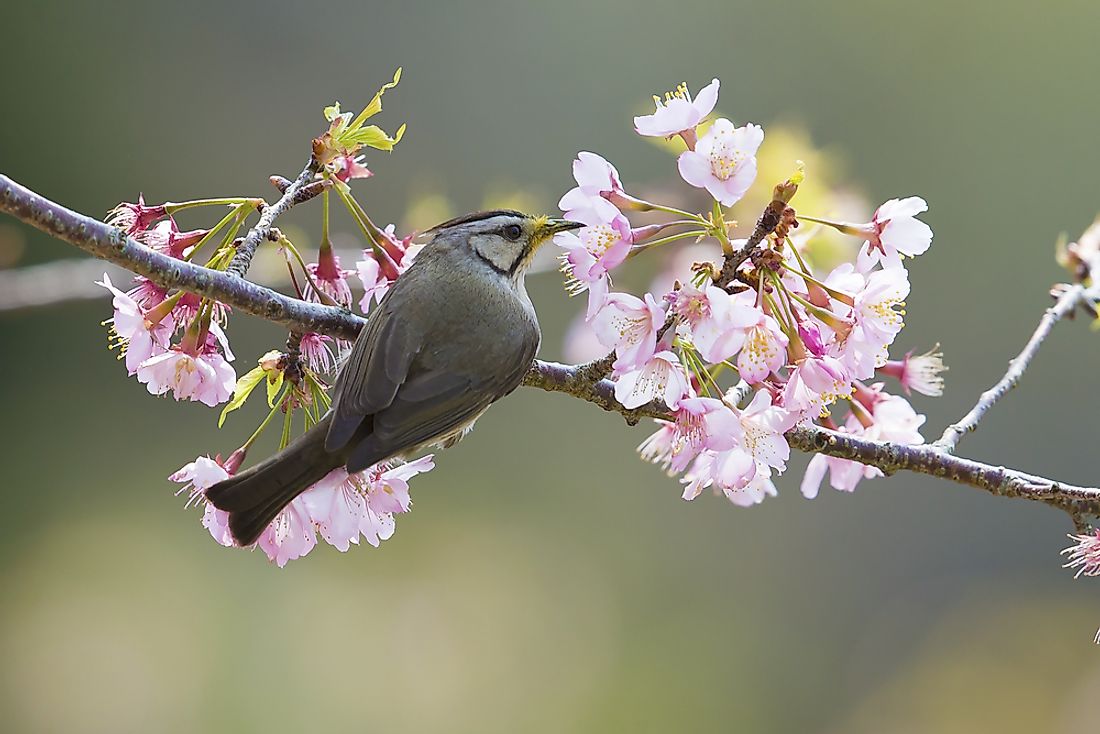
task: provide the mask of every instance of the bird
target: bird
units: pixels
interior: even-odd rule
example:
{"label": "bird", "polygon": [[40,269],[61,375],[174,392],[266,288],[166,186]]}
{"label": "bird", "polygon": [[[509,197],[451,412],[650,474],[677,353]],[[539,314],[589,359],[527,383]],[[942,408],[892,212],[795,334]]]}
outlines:
{"label": "bird", "polygon": [[430,239],[407,270],[399,276],[377,307],[372,311],[333,384],[331,409],[319,422],[278,453],[208,488],[205,498],[217,508],[227,512],[229,529],[238,546],[251,546],[283,508],[312,485],[340,466],[351,474],[434,445],[449,447],[462,438],[490,405],[519,386],[540,345],[541,331],[523,279],[537,248],[558,233],[585,226],[578,222],[502,209],[476,212],[448,220],[426,231]]}

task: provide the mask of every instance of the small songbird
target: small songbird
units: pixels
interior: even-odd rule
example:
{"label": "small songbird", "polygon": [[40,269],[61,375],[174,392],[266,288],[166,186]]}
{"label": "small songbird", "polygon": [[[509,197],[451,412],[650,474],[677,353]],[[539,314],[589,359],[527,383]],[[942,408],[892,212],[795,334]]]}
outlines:
{"label": "small songbird", "polygon": [[525,288],[524,275],[538,247],[556,233],[584,226],[574,221],[530,216],[509,209],[468,214],[430,229],[431,239],[370,315],[334,384],[332,410],[315,426],[274,456],[211,487],[205,495],[214,506],[229,513],[229,527],[238,545],[250,546],[288,503],[334,469],[345,465],[349,474],[435,444],[449,446],[459,440],[490,405],[519,386],[538,349],[541,337],[536,315]]}

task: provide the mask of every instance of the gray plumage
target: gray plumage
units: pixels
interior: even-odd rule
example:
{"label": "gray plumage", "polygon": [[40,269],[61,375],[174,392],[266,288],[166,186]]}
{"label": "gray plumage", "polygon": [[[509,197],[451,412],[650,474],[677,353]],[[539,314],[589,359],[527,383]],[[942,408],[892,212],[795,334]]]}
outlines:
{"label": "gray plumage", "polygon": [[334,385],[332,408],[326,418],[279,453],[209,489],[206,496],[215,506],[230,513],[230,528],[239,545],[251,545],[285,505],[332,470],[344,465],[351,474],[393,457],[408,454],[434,444],[453,445],[491,404],[518,387],[539,346],[540,333],[535,312],[524,286],[524,272],[538,246],[556,232],[581,226],[572,222],[534,218],[517,212],[499,211],[468,215],[435,227],[434,236],[369,317]]}

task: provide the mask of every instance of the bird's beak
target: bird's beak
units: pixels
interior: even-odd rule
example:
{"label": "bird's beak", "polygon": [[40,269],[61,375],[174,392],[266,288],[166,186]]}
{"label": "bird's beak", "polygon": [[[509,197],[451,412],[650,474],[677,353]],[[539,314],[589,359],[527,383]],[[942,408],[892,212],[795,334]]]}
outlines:
{"label": "bird's beak", "polygon": [[548,237],[560,232],[574,230],[587,226],[583,223],[564,219],[551,218],[547,220],[545,232]]}

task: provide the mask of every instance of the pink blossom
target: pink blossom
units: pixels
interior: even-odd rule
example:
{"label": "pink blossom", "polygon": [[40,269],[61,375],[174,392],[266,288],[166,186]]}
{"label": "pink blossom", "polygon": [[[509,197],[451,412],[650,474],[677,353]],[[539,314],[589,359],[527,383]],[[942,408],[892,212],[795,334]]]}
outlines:
{"label": "pink blossom", "polygon": [[707,444],[708,451],[700,457],[685,480],[684,499],[694,499],[704,488],[713,484],[734,504],[746,506],[760,502],[768,494],[774,494],[774,487],[769,480],[773,469],[783,472],[789,455],[789,446],[783,434],[795,424],[798,416],[772,404],[771,395],[762,389],[743,411],[730,410],[740,424],[736,430],[724,429],[725,444],[716,443],[714,434]]}
{"label": "pink blossom", "polygon": [[692,390],[684,369],[675,353],[668,351],[662,351],[655,354],[641,366],[618,377],[615,386],[615,397],[626,408],[636,408],[658,399],[671,409],[676,409],[681,399],[691,394]]}
{"label": "pink blossom", "polygon": [[830,351],[843,362],[854,379],[867,379],[873,376],[876,369],[885,365],[887,361],[887,349],[903,326],[905,298],[908,294],[910,287],[905,269],[900,267],[872,271],[865,279],[863,286],[855,291],[854,304],[850,310],[852,326],[848,333],[840,337]]}
{"label": "pink blossom", "polygon": [[392,283],[383,273],[380,265],[376,259],[370,255],[369,251],[364,251],[365,259],[356,263],[357,272],[364,289],[364,294],[359,303],[360,308],[364,313],[368,313],[373,302],[380,302]]}
{"label": "pink blossom", "polygon": [[924,354],[914,356],[912,351],[908,352],[901,361],[888,361],[880,368],[879,372],[893,377],[899,381],[906,395],[910,395],[913,390],[924,395],[935,397],[942,396],[944,389],[944,379],[940,374],[948,369],[943,360],[943,354],[939,352],[938,345]]}
{"label": "pink blossom", "polygon": [[1067,535],[1076,544],[1060,552],[1068,557],[1068,562],[1062,567],[1069,568],[1076,568],[1075,579],[1083,575],[1092,577],[1100,576],[1100,529],[1095,529],[1093,534]]}
{"label": "pink blossom", "polygon": [[789,411],[795,412],[813,418],[839,397],[848,395],[851,391],[851,377],[840,361],[830,356],[816,356],[810,355],[799,361],[790,373],[782,395],[782,405]]}
{"label": "pink blossom", "polygon": [[718,453],[707,451],[700,454],[681,481],[686,485],[682,496],[686,500],[693,500],[706,488],[712,486],[735,505],[746,507],[762,502],[767,496],[774,496],[778,493],[770,478],[770,471],[766,466],[761,469],[747,452],[735,450]]}
{"label": "pink blossom", "polygon": [[918,429],[927,421],[925,416],[917,413],[909,402],[903,397],[879,392],[877,400],[872,408],[873,426],[867,430],[866,437],[877,440],[910,445],[919,445],[925,442]]}
{"label": "pink blossom", "polygon": [[409,492],[408,480],[417,475],[428,472],[434,468],[434,456],[430,454],[410,462],[400,463],[391,466],[377,465],[373,468],[371,491],[368,496],[368,506],[380,513],[403,513],[410,509],[411,503]]}
{"label": "pink blossom", "polygon": [[[136,302],[146,312],[163,302],[167,295],[167,290],[150,280],[142,276],[135,276],[133,281],[135,286],[125,293]],[[173,313],[166,317],[166,324],[177,323]]]}
{"label": "pink blossom", "polygon": [[858,255],[858,262],[861,269],[865,271],[878,262],[889,268],[901,267],[901,255],[912,257],[924,253],[930,246],[933,236],[931,228],[925,223],[915,218],[917,214],[927,211],[928,207],[924,199],[915,196],[902,199],[892,199],[884,203],[876,210],[870,223],[845,227],[846,231],[864,236],[867,240]]}
{"label": "pink blossom", "polygon": [[821,482],[827,470],[830,476],[830,486],[839,491],[852,492],[864,476],[864,472],[868,467],[853,461],[818,454],[811,458],[804,475],[800,488],[803,495],[810,500],[818,495]]}
{"label": "pink blossom", "polygon": [[758,464],[772,468],[782,473],[785,469],[790,450],[784,434],[797,423],[799,415],[772,403],[772,398],[768,390],[759,390],[740,414],[743,437],[742,446]]}
{"label": "pink blossom", "polygon": [[229,513],[215,507],[212,503],[205,503],[203,518],[201,522],[216,542],[225,547],[234,547],[236,543],[229,526]]}
{"label": "pink blossom", "polygon": [[148,311],[140,306],[133,298],[114,287],[106,273],[101,281],[97,283],[110,291],[113,295],[114,316],[106,322],[111,324],[111,329],[125,354],[125,362],[129,376],[137,373],[142,363],[150,358],[164,353],[170,340],[173,328],[163,320],[151,325],[146,318]]}
{"label": "pink blossom", "polygon": [[208,234],[209,230],[203,229],[198,229],[186,232],[180,232],[173,218],[168,218],[135,235],[136,239],[151,248],[175,258],[180,259],[186,256],[190,249]]}
{"label": "pink blossom", "polygon": [[358,543],[363,516],[367,510],[365,496],[368,486],[365,472],[351,475],[342,467],[331,472],[307,490],[302,496],[311,520],[317,527],[322,537],[339,551],[346,552],[352,543]]}
{"label": "pink blossom", "polygon": [[300,558],[309,553],[317,544],[316,529],[309,515],[304,495],[299,495],[279,513],[269,526],[259,536],[257,544],[270,560],[280,567],[284,567],[288,561]]}
{"label": "pink blossom", "polygon": [[756,153],[764,138],[763,130],[758,125],[751,124],[737,128],[726,118],[718,118],[693,149],[686,151],[677,158],[680,176],[689,184],[698,188],[704,188],[722,205],[729,206],[741,199],[755,179],[757,170]]}
{"label": "pink blossom", "polygon": [[[318,263],[308,263],[307,269],[319,289],[341,306],[349,307],[352,302],[352,294],[347,278],[356,271],[341,269],[339,257],[329,249],[322,249]],[[313,288],[309,288],[306,292],[306,299],[313,302],[322,301]]]}
{"label": "pink blossom", "polygon": [[380,541],[390,538],[394,530],[393,514],[407,512],[410,506],[408,479],[434,468],[433,456],[429,455],[412,462],[391,466],[380,464],[350,476],[344,468],[336,469],[314,485],[302,495],[311,519],[325,540],[342,552],[346,552],[353,543],[358,544],[361,535],[369,544],[377,547]]}
{"label": "pink blossom", "polygon": [[770,477],[770,471],[759,468],[754,477],[742,487],[722,487],[723,494],[732,504],[743,507],[749,507],[763,502],[765,498],[777,496],[778,492]]}
{"label": "pink blossom", "polygon": [[336,361],[330,345],[333,341],[332,337],[314,332],[307,332],[302,336],[299,347],[301,356],[307,367],[317,373],[323,374],[331,371],[335,366]]}
{"label": "pink blossom", "polygon": [[[232,454],[224,464],[207,456],[200,456],[169,476],[169,480],[185,484],[176,494],[186,491],[189,495],[188,504],[201,500],[207,489],[230,476],[239,466],[244,457],[243,449]],[[235,543],[228,526],[228,513],[218,509],[211,504],[204,502],[205,507],[202,524],[219,544],[231,548]]]}
{"label": "pink blossom", "polygon": [[236,375],[232,367],[221,353],[207,349],[198,354],[190,354],[177,347],[143,360],[137,369],[138,380],[146,385],[150,394],[161,395],[171,391],[176,400],[190,400],[200,402],[211,407],[226,401],[231,397],[236,381]]}
{"label": "pink blossom", "polygon": [[757,310],[755,323],[750,326],[745,334],[737,359],[738,372],[742,379],[751,384],[761,383],[772,373],[777,371],[786,363],[788,339],[775,319]]}
{"label": "pink blossom", "polygon": [[597,337],[604,346],[615,350],[617,357],[614,366],[616,374],[632,370],[648,361],[655,351],[658,331],[666,320],[664,312],[651,294],[647,293],[644,300],[625,293],[611,293],[604,300],[603,304],[591,320],[592,327]]}
{"label": "pink blossom", "polygon": [[365,156],[361,155],[357,156],[345,154],[338,156],[331,162],[327,166],[338,180],[345,183],[352,179],[367,178],[373,176],[373,174],[364,163]]}
{"label": "pink blossom", "polygon": [[734,411],[718,399],[697,397],[681,399],[673,422],[656,421],[661,427],[637,448],[644,460],[660,464],[673,474],[683,471],[702,449],[725,450],[738,445],[743,435],[742,425]]}
{"label": "pink blossom", "polygon": [[119,228],[129,236],[133,236],[145,230],[156,221],[166,216],[166,210],[164,205],[146,206],[143,199],[143,195],[139,194],[139,199],[136,204],[127,202],[120,203],[108,213],[106,224]]}
{"label": "pink blossom", "polygon": [[579,230],[558,233],[554,238],[554,242],[565,251],[565,264],[563,268],[580,284],[577,293],[593,282],[603,279],[606,274],[625,260],[630,251],[632,240],[631,228],[628,219],[613,207],[614,213],[606,218],[603,211],[589,210],[571,213],[571,218],[584,223],[585,227]]}
{"label": "pink blossom", "polygon": [[567,219],[575,219],[575,213],[595,210],[601,220],[612,220],[619,210],[610,199],[616,196],[620,197],[625,195],[618,173],[614,166],[599,155],[582,150],[573,164],[573,175],[578,185],[563,195],[559,202],[559,207]]}
{"label": "pink blossom", "polygon": [[208,488],[230,476],[229,472],[218,462],[208,456],[201,456],[182,467],[168,477],[170,481],[184,484],[177,494],[186,490],[189,494],[189,500],[202,496]]}
{"label": "pink blossom", "polygon": [[[869,439],[909,445],[918,445],[925,442],[918,429],[925,421],[925,416],[916,413],[908,401],[899,396],[890,395],[877,391],[870,415],[872,424],[865,428],[854,414],[850,414],[842,431]],[[815,498],[827,470],[830,475],[830,486],[840,491],[853,491],[861,479],[884,476],[879,469],[856,462],[818,454],[811,459],[802,482],[801,491],[808,498]]]}
{"label": "pink blossom", "polygon": [[412,235],[401,239],[396,236],[394,224],[390,224],[385,229],[380,231],[380,245],[383,252],[376,252],[372,249],[363,250],[364,259],[356,263],[356,269],[365,291],[359,303],[360,308],[364,313],[368,313],[372,303],[380,303],[385,294],[396,280],[412,263],[423,246],[411,244]]}
{"label": "pink blossom", "polygon": [[714,108],[717,102],[720,84],[719,79],[713,79],[711,83],[702,89],[693,100],[686,83],[680,85],[675,92],[667,94],[664,100],[655,96],[656,111],[652,114],[633,118],[635,129],[638,134],[657,137],[670,137],[686,132],[693,134],[698,125]]}
{"label": "pink blossom", "polygon": [[689,285],[683,287],[671,296],[673,309],[682,319],[691,336],[691,342],[707,362],[719,363],[737,353],[743,345],[747,328],[756,323],[762,315],[756,308],[739,302],[724,290],[712,285],[702,290]]}

